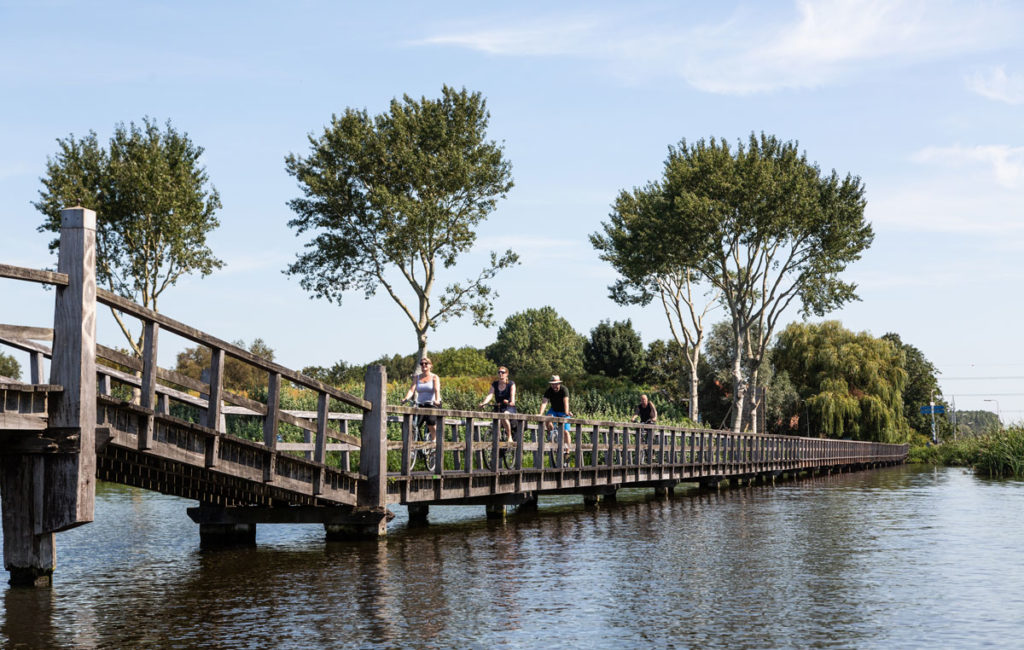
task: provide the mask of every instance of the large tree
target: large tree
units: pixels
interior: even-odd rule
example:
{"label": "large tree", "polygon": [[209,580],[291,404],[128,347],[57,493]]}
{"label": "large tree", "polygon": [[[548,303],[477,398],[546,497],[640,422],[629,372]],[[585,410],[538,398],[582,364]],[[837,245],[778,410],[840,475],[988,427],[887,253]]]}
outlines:
{"label": "large tree", "polygon": [[553,307],[546,306],[538,309],[529,309],[509,316],[499,328],[495,342],[487,350],[487,355],[495,364],[506,365],[514,378],[534,378],[558,373],[562,378],[578,376],[583,372],[583,349],[585,338],[574,330],[569,322],[560,316]]}
{"label": "large tree", "polygon": [[642,188],[621,192],[617,198],[608,222],[603,223],[603,232],[590,235],[591,244],[599,251],[602,259],[612,264],[621,276],[609,287],[611,298],[620,305],[648,305],[657,297],[668,323],[673,340],[681,351],[686,362],[689,393],[689,418],[695,422],[699,420],[699,387],[698,372],[705,331],[705,318],[718,302],[719,294],[709,283],[703,282],[700,274],[686,258],[663,246],[657,230],[650,227],[651,215],[665,211],[662,202],[667,199],[654,183]]}
{"label": "large tree", "polygon": [[795,302],[805,315],[822,315],[856,298],[855,285],[841,280],[838,275],[870,245],[874,233],[864,218],[864,187],[858,176],[825,174],[800,151],[796,142],[782,142],[773,136],[753,134],[734,148],[720,138],[691,144],[684,140],[669,149],[662,179],[636,191],[635,211],[628,215],[633,230],[642,231],[655,260],[667,260],[671,268],[688,269],[719,292],[732,328],[733,429],[756,428],[758,376],[780,317]]}
{"label": "large tree", "polygon": [[[904,412],[910,426],[917,432],[930,438],[931,434],[932,416],[921,413],[921,407],[929,405],[932,401],[950,411],[949,406],[943,397],[937,376],[939,371],[925,356],[921,350],[908,343],[904,343],[898,334],[890,332],[881,337],[891,342],[904,352],[905,360],[905,369],[907,373],[907,383],[903,393]],[[942,439],[952,434],[953,430],[951,422],[945,417],[934,418],[937,438]]]}
{"label": "large tree", "polygon": [[[267,372],[261,369],[228,355],[224,361],[223,388],[236,393],[258,393],[267,388]],[[211,366],[211,348],[201,345],[186,348],[177,354],[175,371],[198,380],[208,381],[204,374]],[[274,361],[275,351],[261,339],[257,337],[247,348],[243,340],[234,341],[234,345],[268,361]]]}
{"label": "large tree", "polygon": [[793,323],[780,333],[772,355],[776,370],[786,372],[804,403],[800,414],[809,416],[811,433],[819,432],[829,436],[886,442],[906,442],[910,431],[903,409],[903,392],[907,383],[904,353],[900,346],[887,339],[847,330],[836,320],[819,323]]}
{"label": "large tree", "polygon": [[387,112],[372,116],[365,110],[348,109],[333,118],[320,137],[309,136],[309,156],[288,155],[285,169],[296,178],[304,195],[288,203],[298,216],[288,223],[300,235],[307,232],[315,234],[286,273],[299,276],[302,287],[317,297],[341,304],[345,291],[362,290],[368,299],[382,286],[414,326],[419,358],[426,353],[428,333],[438,324],[470,312],[476,325],[492,325],[494,293],[487,282],[500,270],[516,263],[519,257],[510,249],[500,256],[492,251],[489,264],[475,277],[448,285],[437,297],[434,293],[440,270],[454,267],[459,257],[475,244],[477,225],[489,215],[514,184],[501,146],[485,138],[489,115],[482,94],[444,87],[440,99],[393,99]]}
{"label": "large tree", "polygon": [[[95,131],[83,138],[58,139],[59,152],[48,160],[39,201],[33,204],[46,218],[38,230],[59,233],[61,208],[78,205],[97,212],[97,281],[109,290],[157,312],[160,295],[186,274],[205,276],[224,266],[207,245],[207,235],[220,224],[213,213],[222,206],[218,194],[199,161],[204,149],[193,144],[186,133],[176,131],[168,120],[163,131],[147,116],[141,126],[118,124],[106,148],[100,144]],[[141,355],[143,330],[134,335],[119,311],[111,310],[135,353]],[[54,238],[49,247],[55,251],[60,241]]]}
{"label": "large tree", "polygon": [[610,377],[627,377],[634,380],[639,380],[639,376],[644,369],[645,363],[644,348],[640,337],[633,327],[630,319],[618,322],[602,321],[590,331],[590,338],[584,342],[584,368],[588,373],[604,375]]}

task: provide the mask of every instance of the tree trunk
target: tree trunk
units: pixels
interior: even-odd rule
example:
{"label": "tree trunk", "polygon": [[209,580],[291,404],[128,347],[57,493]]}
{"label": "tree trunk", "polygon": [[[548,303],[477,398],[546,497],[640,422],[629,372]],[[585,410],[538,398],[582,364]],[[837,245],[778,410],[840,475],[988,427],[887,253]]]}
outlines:
{"label": "tree trunk", "polygon": [[689,383],[690,400],[688,412],[690,420],[696,423],[699,421],[699,381],[697,369],[699,365],[695,362],[690,364]]}
{"label": "tree trunk", "polygon": [[746,384],[744,380],[742,365],[740,359],[741,352],[738,352],[734,358],[732,373],[734,390],[733,399],[733,432],[741,432],[743,423],[745,410]]}

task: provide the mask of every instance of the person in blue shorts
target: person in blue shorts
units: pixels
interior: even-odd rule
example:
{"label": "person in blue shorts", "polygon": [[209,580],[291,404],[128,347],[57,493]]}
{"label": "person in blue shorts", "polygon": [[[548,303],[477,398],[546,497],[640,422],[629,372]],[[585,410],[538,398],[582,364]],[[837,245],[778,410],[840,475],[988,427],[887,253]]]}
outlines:
{"label": "person in blue shorts", "polygon": [[[559,375],[553,375],[545,392],[544,392],[539,414],[555,417],[573,417],[569,404],[569,395],[567,390],[562,384]],[[569,430],[570,425],[566,422],[563,433],[563,448],[568,450],[570,441]],[[545,431],[551,431],[554,424],[548,420],[545,424]]]}

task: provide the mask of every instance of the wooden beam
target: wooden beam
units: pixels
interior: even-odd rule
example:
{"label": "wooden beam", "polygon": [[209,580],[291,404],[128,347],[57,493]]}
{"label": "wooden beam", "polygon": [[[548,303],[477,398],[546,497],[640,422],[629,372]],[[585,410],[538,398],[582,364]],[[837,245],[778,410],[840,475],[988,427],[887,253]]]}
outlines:
{"label": "wooden beam", "polygon": [[55,272],[15,266],[4,264],[0,264],[0,277],[12,279],[16,279],[60,286],[67,286],[69,282],[68,274],[64,272]]}
{"label": "wooden beam", "polygon": [[42,341],[53,341],[53,329],[49,328],[22,326],[6,324],[0,324],[0,336],[15,339],[22,339]]}

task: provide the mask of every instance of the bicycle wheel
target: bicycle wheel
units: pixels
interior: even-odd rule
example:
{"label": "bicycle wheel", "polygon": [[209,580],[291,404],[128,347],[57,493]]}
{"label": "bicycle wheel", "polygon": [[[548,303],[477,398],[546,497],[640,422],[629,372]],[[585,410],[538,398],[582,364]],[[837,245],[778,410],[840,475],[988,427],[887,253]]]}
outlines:
{"label": "bicycle wheel", "polygon": [[513,435],[508,435],[506,440],[503,441],[503,445],[499,451],[499,455],[502,466],[506,469],[514,469],[516,462],[516,452],[517,446]]}
{"label": "bicycle wheel", "polygon": [[477,466],[490,471],[494,470],[493,457],[493,445],[494,425],[487,427],[474,427],[474,431],[473,438],[475,443],[486,443],[475,456]]}

